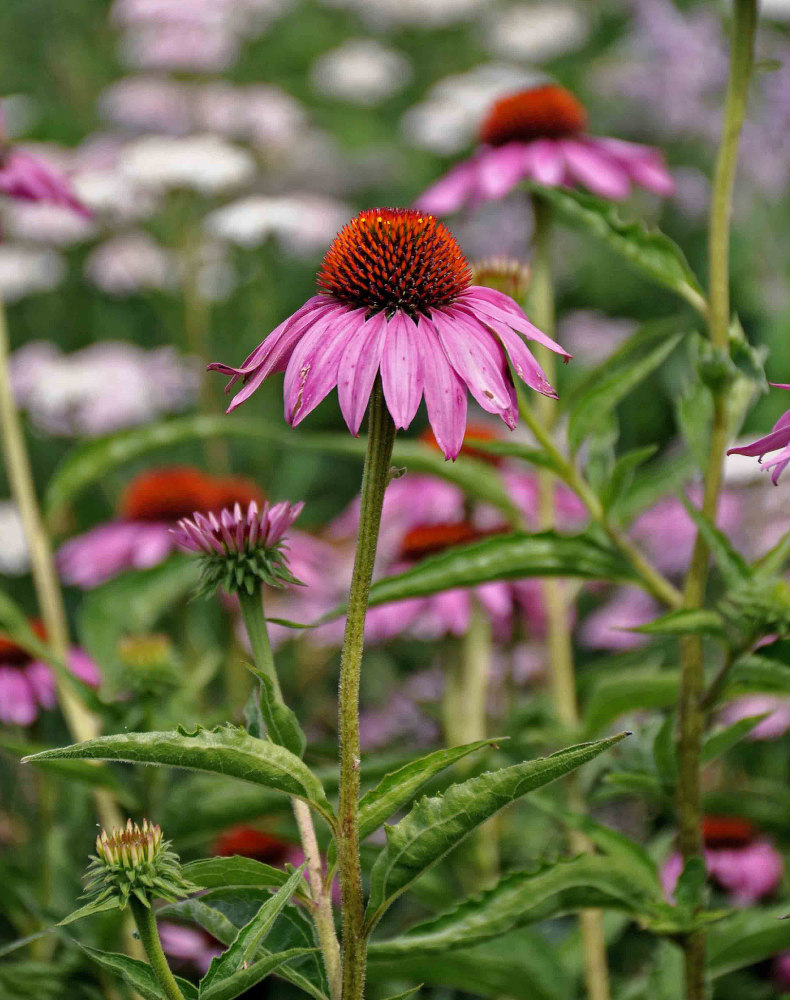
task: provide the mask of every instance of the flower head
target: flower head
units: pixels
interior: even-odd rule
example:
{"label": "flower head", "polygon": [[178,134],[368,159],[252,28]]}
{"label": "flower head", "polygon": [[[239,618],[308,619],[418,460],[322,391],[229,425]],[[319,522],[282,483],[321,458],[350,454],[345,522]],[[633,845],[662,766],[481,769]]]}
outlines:
{"label": "flower head", "polygon": [[431,215],[408,209],[372,209],[363,212],[344,227],[330,246],[318,276],[320,292],[276,328],[238,368],[216,363],[208,367],[231,376],[229,389],[241,379],[245,384],[228,409],[233,409],[250,397],[271,373],[284,370],[285,417],[295,427],[337,386],[340,407],[351,433],[358,433],[376,377],[380,375],[387,406],[397,427],[408,428],[424,394],[430,423],[444,456],[455,459],[461,449],[466,421],[466,387],[485,411],[497,414],[512,429],[517,423],[517,401],[509,363],[525,383],[543,395],[556,395],[522,338],[533,340],[569,359],[567,352],[531,324],[519,306],[504,293],[471,284],[470,267],[450,231]]}
{"label": "flower head", "polygon": [[203,557],[201,593],[211,594],[220,586],[228,593],[243,590],[251,594],[262,584],[278,587],[297,582],[287,567],[284,550],[284,535],[299,515],[304,505],[282,502],[271,507],[266,502],[261,510],[253,499],[245,511],[238,502],[232,509],[225,508],[217,515],[196,513],[190,518],[182,518],[173,532],[177,544],[184,550],[197,553]]}
{"label": "flower head", "polygon": [[[776,485],[781,474],[790,462],[790,409],[778,420],[769,434],[763,436],[750,445],[730,449],[726,454],[731,455],[736,454],[751,457],[757,457],[766,470],[772,469],[771,481]],[[781,384],[771,383],[775,388],[790,389],[790,384]],[[765,455],[777,452],[769,462],[764,463]]]}
{"label": "flower head", "polygon": [[129,819],[125,828],[112,830],[109,835],[104,829],[97,837],[96,849],[87,872],[86,895],[98,902],[115,899],[121,909],[125,907],[132,895],[148,908],[152,897],[171,902],[184,897],[198,888],[184,878],[177,855],[170,848],[170,843],[163,840],[161,828],[144,820],[141,827]]}
{"label": "flower head", "polygon": [[221,856],[240,856],[254,859],[269,864],[278,865],[292,858],[293,845],[273,835],[249,826],[237,825],[225,831],[217,838],[212,846],[212,853]]}
{"label": "flower head", "polygon": [[617,200],[626,198],[633,183],[661,195],[671,194],[675,187],[659,152],[648,147],[611,138],[601,138],[586,135],[587,115],[583,106],[574,95],[559,86],[548,84],[521,90],[501,98],[491,106],[480,127],[480,146],[470,159],[459,164],[421,196],[416,203],[422,210],[443,214],[455,211],[465,204],[502,198],[526,178],[548,186],[581,186],[602,197]]}

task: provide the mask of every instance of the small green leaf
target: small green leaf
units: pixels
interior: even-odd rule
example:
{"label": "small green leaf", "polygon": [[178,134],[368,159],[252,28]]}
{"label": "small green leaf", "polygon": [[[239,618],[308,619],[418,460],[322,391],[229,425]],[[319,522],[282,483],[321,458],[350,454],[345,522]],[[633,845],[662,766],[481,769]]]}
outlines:
{"label": "small green leaf", "polygon": [[314,953],[318,949],[294,948],[286,951],[272,954],[258,960],[247,966],[240,969],[231,976],[209,988],[204,989],[202,983],[198,996],[200,1000],[232,1000],[246,993],[265,978],[288,962],[308,954]]}
{"label": "small green leaf", "polygon": [[[241,856],[213,857],[192,862],[183,866],[184,878],[205,889],[241,886],[264,888],[279,888],[286,884],[289,878],[287,872],[254,859]],[[296,895],[308,899],[305,888],[299,883],[296,890]]]}
{"label": "small green leaf", "polygon": [[599,427],[603,419],[610,415],[621,401],[646,378],[659,367],[680,342],[683,336],[679,334],[668,338],[643,357],[636,359],[631,358],[627,366],[615,367],[602,377],[584,393],[575,399],[570,415],[568,430],[569,442],[573,451],[577,450],[582,441]]}
{"label": "small green leaf", "polygon": [[678,695],[679,675],[678,670],[649,670],[637,669],[602,676],[595,684],[583,712],[587,732],[593,734],[600,731],[622,715],[638,710],[667,708],[675,704]]}
{"label": "small green leaf", "polygon": [[627,491],[633,480],[636,469],[655,455],[658,449],[656,445],[648,446],[629,450],[617,458],[609,478],[601,494],[601,500],[605,510],[609,511],[618,503]]}
{"label": "small green leaf", "polygon": [[741,719],[730,725],[708,734],[703,741],[701,753],[703,763],[708,763],[725,753],[747,735],[762,721],[772,713],[764,712]]}
{"label": "small green leaf", "polygon": [[754,563],[754,570],[756,574],[772,577],[782,572],[790,559],[790,531],[788,531],[773,547]]}
{"label": "small green leaf", "polygon": [[427,558],[405,572],[378,580],[371,586],[370,599],[371,606],[417,596],[424,596],[459,587],[469,587],[492,581],[541,576],[556,576],[592,579],[632,580],[632,572],[616,552],[585,533],[571,536],[547,531],[536,534],[519,532],[491,537],[469,545],[458,546],[444,553]]}
{"label": "small green leaf", "polygon": [[740,695],[754,692],[790,695],[790,666],[783,662],[758,653],[741,657],[731,668],[726,687],[719,700],[724,701]]}
{"label": "small green leaf", "polygon": [[649,229],[642,220],[623,220],[620,208],[613,203],[573,189],[546,187],[530,182],[529,189],[550,203],[559,217],[567,223],[599,238],[613,251],[627,260],[651,279],[681,296],[699,312],[705,315],[707,306],[702,288],[681,250],[669,237],[655,229]]}
{"label": "small green leaf", "polygon": [[656,771],[663,785],[669,790],[674,788],[677,780],[678,770],[675,734],[675,727],[676,717],[674,712],[669,712],[664,720],[655,737],[653,745],[653,757]]}
{"label": "small green leaf", "polygon": [[[301,865],[272,896],[263,903],[254,917],[238,933],[234,941],[223,954],[212,959],[210,967],[200,984],[200,999],[217,994],[217,998],[234,997],[238,994],[222,992],[219,988],[225,981],[231,979],[241,970],[246,970],[254,961],[256,953],[265,940],[277,917],[293,895],[302,878],[306,865]],[[244,988],[247,988],[260,980],[255,979]]]}
{"label": "small green leaf", "polygon": [[727,637],[726,625],[722,616],[715,611],[706,609],[678,609],[667,613],[646,624],[634,627],[628,630],[649,635],[695,635],[708,637],[726,641]]}
{"label": "small green leaf", "polygon": [[268,676],[248,662],[247,667],[260,681],[260,706],[269,738],[277,744],[284,747],[299,758],[303,756],[307,744],[307,740],[296,715],[281,699],[277,698],[272,681]]}
{"label": "small green leaf", "polygon": [[147,1000],[166,1000],[166,997],[151,967],[145,962],[122,954],[102,951],[76,942],[84,952],[105,969],[119,976],[134,990]]}
{"label": "small green leaf", "polygon": [[120,900],[116,897],[100,901],[94,900],[86,904],[74,911],[60,922],[57,926],[62,927],[88,916],[113,910],[119,910],[121,906]]}
{"label": "small green leaf", "polygon": [[603,779],[604,789],[595,796],[602,799],[626,796],[642,797],[649,800],[663,803],[667,802],[667,795],[656,775],[634,770],[635,771],[614,771],[605,775]]}
{"label": "small green leaf", "polygon": [[547,757],[525,762],[481,775],[451,786],[444,795],[421,799],[396,826],[386,827],[387,843],[374,864],[370,878],[370,895],[367,911],[367,927],[374,927],[388,906],[413,882],[437,863],[475,828],[510,802],[570,772],[620,742],[626,734],[620,734],[614,737],[569,748]]}
{"label": "small green leaf", "polygon": [[695,523],[710,549],[714,561],[728,587],[735,587],[749,580],[752,575],[751,569],[743,558],[734,548],[724,533],[719,529],[698,509],[682,494],[681,498],[687,511]]}
{"label": "small green leaf", "polygon": [[701,857],[692,857],[687,860],[679,877],[674,893],[676,905],[690,912],[697,910],[702,904],[706,878],[706,869],[704,861]]}
{"label": "small green leaf", "polygon": [[627,873],[621,870],[608,858],[585,855],[556,863],[535,872],[516,872],[503,877],[495,887],[465,901],[451,911],[411,928],[397,938],[370,944],[370,955],[378,959],[392,959],[402,955],[426,954],[467,947],[491,937],[497,937],[515,928],[589,907],[612,908],[637,915],[666,907],[657,878],[650,894]]}
{"label": "small green leaf", "polygon": [[191,734],[182,729],[170,732],[130,733],[104,736],[68,747],[41,752],[25,759],[26,761],[80,759],[115,760],[176,767],[218,773],[262,785],[302,799],[315,808],[331,826],[334,822],[333,814],[320,782],[300,759],[284,748],[270,742],[257,739],[238,727],[226,725],[213,730],[205,730],[199,727]]}

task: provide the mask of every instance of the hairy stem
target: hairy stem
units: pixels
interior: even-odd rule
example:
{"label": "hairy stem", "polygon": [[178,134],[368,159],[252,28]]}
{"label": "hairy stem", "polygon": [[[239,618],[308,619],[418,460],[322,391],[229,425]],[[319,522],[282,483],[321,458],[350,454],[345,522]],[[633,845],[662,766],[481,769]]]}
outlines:
{"label": "hairy stem", "polygon": [[153,972],[165,996],[170,1000],[183,1000],[183,996],[170,969],[160,941],[154,913],[150,906],[146,906],[138,899],[131,897],[129,905],[146,955]]}
{"label": "hairy stem", "polygon": [[384,401],[380,378],[377,378],[368,407],[368,439],[362,484],[359,530],[348,607],[341,663],[339,699],[340,766],[338,846],[343,912],[343,1000],[359,1000],[363,995],[365,974],[366,944],[363,928],[364,906],[359,849],[359,778],[360,756],[359,729],[359,694],[366,614],[377,546],[383,500],[388,482],[395,427]]}
{"label": "hairy stem", "polygon": [[[77,743],[94,738],[100,734],[100,723],[73,692],[62,672],[69,659],[69,639],[67,621],[49,537],[43,523],[36,495],[30,462],[18,413],[14,401],[9,372],[9,338],[4,309],[0,306],[0,433],[11,492],[20,514],[30,555],[32,573],[37,600],[46,632],[47,642],[59,667],[54,673],[59,705],[72,737]],[[105,789],[94,789],[97,811],[105,828],[120,827],[123,823],[112,796]]]}
{"label": "hairy stem", "polygon": [[[321,855],[319,850],[311,812],[307,804],[293,797],[292,805],[307,866],[312,903],[312,915],[321,948],[330,989],[333,1000],[341,1000],[341,972],[339,943],[335,929],[330,890],[324,881]],[[270,680],[275,697],[280,703],[284,703],[267,629],[261,589],[257,587],[252,595],[240,590],[238,595],[246,630],[250,641],[257,669]]]}
{"label": "hairy stem", "polygon": [[[547,622],[547,640],[555,709],[558,720],[564,727],[575,729],[579,722],[569,604],[565,582],[548,576],[543,583]],[[534,321],[549,336],[554,337],[555,313],[551,250],[551,210],[548,203],[536,197],[533,201],[535,233],[532,267],[531,303]],[[585,909],[579,916],[584,960],[585,982],[588,1000],[610,1000],[609,974],[602,911],[597,909]],[[541,529],[553,529],[557,526],[555,497],[556,477],[549,469],[539,469],[539,516]],[[540,395],[537,401],[537,418],[547,435],[551,436],[557,422],[557,403],[549,397]],[[542,350],[540,359],[545,369],[548,380],[553,383],[556,376],[554,353]],[[578,785],[575,781],[570,785],[569,796],[571,807],[578,811],[584,811],[584,800]],[[585,838],[573,835],[572,849],[589,852],[592,848]]]}
{"label": "hairy stem", "polygon": [[[709,325],[711,341],[719,349],[728,351],[730,312],[729,289],[729,247],[733,192],[739,144],[753,62],[754,40],[757,21],[757,0],[735,0],[731,36],[730,72],[725,103],[722,135],[717,158],[713,184],[709,230]],[[700,771],[702,741],[705,727],[703,646],[700,637],[686,637],[681,642],[681,677],[678,750],[680,763],[677,800],[680,850],[685,861],[702,853]],[[708,466],[705,472],[702,511],[707,518],[715,522],[722,479],[723,462],[728,436],[727,387],[714,393],[714,410]],[[686,1000],[705,1000],[705,934],[695,931],[684,940]],[[702,534],[698,532],[684,587],[684,606],[691,609],[703,606],[709,558],[709,549]]]}

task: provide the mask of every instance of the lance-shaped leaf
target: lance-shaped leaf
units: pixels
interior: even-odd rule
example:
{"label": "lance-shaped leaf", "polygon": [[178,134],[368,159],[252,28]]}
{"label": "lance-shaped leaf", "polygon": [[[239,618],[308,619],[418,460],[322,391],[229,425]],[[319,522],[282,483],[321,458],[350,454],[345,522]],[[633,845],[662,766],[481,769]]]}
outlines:
{"label": "lance-shaped leaf", "polygon": [[656,229],[649,229],[643,221],[635,219],[623,219],[619,206],[589,194],[571,189],[547,187],[530,183],[529,188],[549,202],[563,221],[598,238],[615,253],[624,258],[654,281],[681,296],[703,315],[707,308],[705,297],[699,282],[680,248],[667,236]]}
{"label": "lance-shaped leaf", "polygon": [[726,535],[683,495],[680,496],[687,511],[696,524],[711,552],[714,561],[728,587],[735,587],[749,580],[752,575],[752,571],[744,559],[735,549]]}
{"label": "lance-shaped leaf", "polygon": [[636,359],[630,359],[630,363],[619,368],[615,367],[587,389],[581,396],[575,398],[569,421],[568,436],[571,447],[575,450],[589,434],[595,431],[635,387],[659,367],[680,342],[682,335],[676,335],[666,339],[643,357]]}
{"label": "lance-shaped leaf", "polygon": [[708,763],[725,753],[747,735],[762,721],[773,713],[769,711],[743,718],[730,725],[708,734],[704,739],[701,751],[701,756],[703,763]]}
{"label": "lance-shaped leaf", "polygon": [[[166,1000],[166,996],[151,968],[146,962],[117,953],[106,952],[78,943],[82,950],[105,969],[119,976],[139,994],[147,1000]],[[177,982],[185,1000],[197,1000],[198,992],[192,984],[185,980],[177,978]]]}
{"label": "lance-shaped leaf", "polygon": [[547,531],[534,534],[519,532],[491,537],[469,545],[459,546],[440,554],[429,557],[403,573],[384,578],[374,583],[370,593],[370,604],[375,605],[417,596],[425,596],[453,588],[471,587],[492,581],[541,576],[577,577],[589,579],[632,580],[633,575],[629,567],[616,552],[585,533],[571,536]]}
{"label": "lance-shaped leaf", "polygon": [[269,787],[304,800],[314,808],[332,825],[333,814],[320,781],[298,757],[278,745],[252,737],[244,729],[226,724],[210,731],[198,727],[192,734],[182,729],[168,732],[130,733],[104,736],[67,747],[50,750],[28,757],[25,761],[83,759],[115,760],[176,767],[218,773]]}
{"label": "lance-shaped leaf", "polygon": [[[205,858],[183,865],[184,878],[203,889],[225,888],[242,886],[260,888],[280,888],[288,882],[289,874],[283,870],[248,857],[238,856]],[[305,888],[301,884],[297,884],[296,895],[308,898]]]}
{"label": "lance-shaped leaf", "polygon": [[397,938],[370,944],[370,955],[382,959],[392,959],[400,955],[439,952],[469,946],[527,924],[547,919],[587,907],[604,907],[640,915],[667,908],[657,882],[651,896],[626,872],[618,868],[610,859],[591,855],[584,855],[531,872],[515,872],[503,877],[495,887],[465,901],[454,910],[413,927]]}
{"label": "lance-shaped leaf", "polygon": [[667,613],[643,625],[632,627],[629,631],[637,632],[649,635],[698,635],[726,641],[727,637],[726,625],[724,620],[718,612],[708,609],[678,609]]}
{"label": "lance-shaped leaf", "polygon": [[[234,415],[231,419],[225,416],[192,415],[124,430],[77,446],[69,453],[50,479],[44,502],[47,517],[51,519],[78,494],[94,483],[105,479],[110,472],[153,451],[192,441],[228,436],[252,439],[286,447],[291,453],[295,448],[363,460],[366,447],[365,440],[338,434],[295,434],[280,425]],[[454,462],[446,462],[439,452],[417,442],[400,441],[394,446],[393,461],[412,470],[430,473],[454,483],[468,494],[503,511],[509,521],[516,521],[519,515],[499,475],[487,463],[462,455]]]}
{"label": "lance-shaped leaf", "polygon": [[790,920],[786,919],[787,904],[764,909],[750,908],[732,915],[710,927],[707,940],[707,958],[709,975],[715,978],[767,959],[790,948]]}
{"label": "lance-shaped leaf", "polygon": [[763,692],[790,695],[790,667],[784,662],[758,653],[741,657],[731,668],[726,687],[719,700],[727,700],[742,694],[757,692]]}
{"label": "lance-shaped leaf", "polygon": [[256,914],[238,933],[234,941],[223,954],[212,959],[211,965],[200,983],[200,997],[211,994],[212,990],[244,968],[252,964],[259,948],[265,940],[276,919],[295,892],[303,873],[305,865],[301,865],[287,880],[278,891],[264,902]]}
{"label": "lance-shaped leaf", "polygon": [[579,767],[618,743],[626,733],[611,738],[569,748],[548,757],[525,762],[481,775],[451,786],[445,794],[423,799],[396,826],[386,827],[387,845],[378,856],[370,875],[370,895],[367,911],[367,927],[375,926],[385,910],[412,882],[438,862],[479,825],[509,803]]}
{"label": "lance-shaped leaf", "polygon": [[267,976],[280,969],[286,963],[294,959],[316,951],[316,949],[295,948],[269,955],[254,962],[248,966],[242,968],[226,979],[205,990],[202,985],[198,996],[199,1000],[232,1000],[245,994]]}

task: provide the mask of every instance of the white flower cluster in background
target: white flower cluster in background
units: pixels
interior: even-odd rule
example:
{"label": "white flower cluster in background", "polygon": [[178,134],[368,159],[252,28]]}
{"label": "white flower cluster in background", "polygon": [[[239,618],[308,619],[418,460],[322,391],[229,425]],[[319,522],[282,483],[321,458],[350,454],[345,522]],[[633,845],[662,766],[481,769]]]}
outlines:
{"label": "white flower cluster in background", "polygon": [[15,302],[28,295],[50,291],[58,286],[65,276],[66,266],[62,256],[54,250],[31,247],[3,242],[0,246],[0,298],[7,303]]}
{"label": "white flower cluster in background", "polygon": [[490,5],[490,0],[323,0],[328,6],[339,7],[352,10],[368,23],[375,26],[404,25],[429,29],[438,28],[473,19]]}
{"label": "white flower cluster in background", "polygon": [[313,88],[317,93],[364,106],[374,106],[402,88],[411,79],[412,71],[409,62],[403,55],[372,39],[357,38],[348,40],[339,47],[321,55],[311,68],[310,81]]}
{"label": "white flower cluster in background", "polygon": [[18,406],[27,412],[33,425],[41,431],[58,436],[97,436],[127,427],[144,423],[166,413],[180,411],[190,406],[197,393],[200,376],[196,363],[178,356],[173,348],[165,347],[146,350],[129,343],[106,341],[66,355],[52,342],[36,341],[19,348],[11,357],[11,379]]}
{"label": "white flower cluster in background", "polygon": [[11,576],[23,575],[28,569],[30,564],[29,550],[25,537],[20,514],[14,502],[4,499],[0,504],[0,574]]}
{"label": "white flower cluster in background", "polygon": [[292,194],[283,197],[252,196],[237,200],[210,214],[206,221],[207,231],[213,236],[247,248],[257,247],[270,238],[276,238],[286,250],[296,256],[309,256],[322,251],[352,214],[351,208],[341,201],[312,194]]}
{"label": "white flower cluster in background", "polygon": [[129,144],[121,161],[121,171],[134,182],[145,188],[156,190],[190,189],[205,195],[217,195],[239,187],[253,179],[255,172],[255,160],[248,151],[225,141],[216,135],[205,134],[181,138],[162,136],[146,136]]}
{"label": "white flower cluster in background", "polygon": [[515,3],[499,11],[494,11],[487,20],[486,33],[486,43],[492,53],[503,58],[540,62],[578,49],[586,40],[588,33],[587,19],[578,5],[553,0],[534,4]]}

